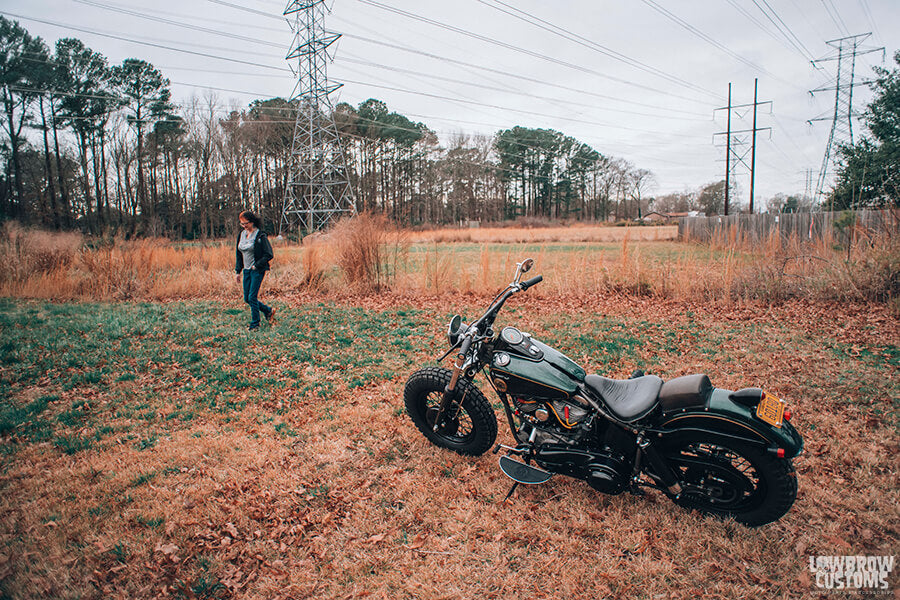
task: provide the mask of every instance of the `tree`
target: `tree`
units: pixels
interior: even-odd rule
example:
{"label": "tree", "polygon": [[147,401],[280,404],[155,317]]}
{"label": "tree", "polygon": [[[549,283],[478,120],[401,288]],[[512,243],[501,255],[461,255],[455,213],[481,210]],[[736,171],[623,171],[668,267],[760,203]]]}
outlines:
{"label": "tree", "polygon": [[696,209],[696,192],[685,192],[672,193],[657,197],[652,200],[650,204],[651,208],[656,211],[663,214],[685,213]]}
{"label": "tree", "polygon": [[[876,95],[866,110],[864,118],[870,134],[861,138],[856,144],[843,146],[839,151],[839,166],[834,186],[827,204],[835,210],[871,207],[900,206],[900,67],[890,71],[876,66],[875,71],[878,76],[873,85]],[[894,62],[900,66],[900,50],[894,54]]]}
{"label": "tree", "polygon": [[[120,100],[111,89],[111,75],[107,60],[103,55],[88,48],[79,40],[74,38],[64,38],[57,41],[55,58],[56,68],[55,75],[56,89],[61,95],[59,116],[75,133],[78,141],[81,170],[84,214],[92,228],[94,221],[102,220],[103,199],[106,195],[104,162],[105,129],[111,115],[120,105]],[[96,201],[96,218],[92,218],[92,194]],[[93,195],[91,188],[91,173],[93,173],[94,185]]]}
{"label": "tree", "polygon": [[721,214],[724,209],[725,195],[725,180],[719,181],[708,184],[702,188],[698,196],[697,202],[701,211],[707,216],[711,216]]}
{"label": "tree", "polygon": [[644,208],[642,205],[644,192],[649,188],[655,184],[655,179],[651,171],[644,169],[635,169],[630,173],[629,180],[630,189],[629,194],[631,198],[635,203],[637,208],[635,218],[639,219],[643,216]]}
{"label": "tree", "polygon": [[174,107],[170,104],[171,93],[168,79],[149,63],[140,59],[128,58],[120,66],[112,67],[113,79],[122,97],[127,114],[127,122],[134,128],[137,138],[137,158],[138,198],[141,212],[149,218],[153,217],[152,207],[147,198],[143,163],[144,155],[144,134],[152,128],[155,122],[170,117]]}
{"label": "tree", "polygon": [[[35,63],[48,60],[49,52],[41,38],[34,38],[16,22],[0,16],[0,93],[5,115],[2,125],[4,133],[9,137],[16,204],[22,203],[25,193],[20,158],[20,150],[24,142],[22,130],[28,120],[30,105],[40,96],[40,91],[35,84],[31,75]],[[5,215],[18,216],[18,206],[13,205],[8,208],[0,203],[0,216]]]}

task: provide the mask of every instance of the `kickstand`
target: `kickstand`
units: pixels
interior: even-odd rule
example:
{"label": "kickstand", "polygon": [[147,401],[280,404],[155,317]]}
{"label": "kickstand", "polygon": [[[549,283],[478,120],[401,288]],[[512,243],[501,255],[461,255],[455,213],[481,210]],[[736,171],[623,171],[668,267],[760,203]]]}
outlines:
{"label": "kickstand", "polygon": [[519,484],[519,482],[514,482],[512,486],[504,499],[503,503],[506,503],[517,488]]}

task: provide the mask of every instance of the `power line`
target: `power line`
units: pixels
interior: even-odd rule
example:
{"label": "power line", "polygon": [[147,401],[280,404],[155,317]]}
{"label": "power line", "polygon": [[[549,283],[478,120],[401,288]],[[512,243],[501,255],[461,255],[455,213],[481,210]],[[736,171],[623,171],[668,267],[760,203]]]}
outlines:
{"label": "power line", "polygon": [[456,33],[490,44],[547,61],[554,64],[599,77],[648,91],[666,95],[689,101],[694,101],[692,99],[616,77],[579,65],[565,61],[515,45],[500,41],[494,38],[476,33],[410,12],[395,8],[373,0],[358,0],[359,2]]}
{"label": "power line", "polygon": [[[505,76],[519,80],[544,85],[552,85],[546,80],[542,80],[498,69],[445,57],[414,49],[392,44],[366,37],[348,33],[342,33],[343,38],[360,40],[420,55],[439,60],[443,62],[465,66]],[[621,98],[576,88],[559,85],[554,83],[553,87],[607,100],[622,102]],[[697,116],[694,112],[668,108],[636,101],[627,101],[631,105],[638,106]]]}
{"label": "power line", "polygon": [[[345,31],[341,33],[343,38],[358,40],[426,57],[443,62],[480,70],[542,85],[551,85],[548,81],[528,77],[515,73],[442,56],[419,49],[392,43],[351,33]],[[621,98],[592,92],[582,89],[553,84],[556,88],[610,100],[621,102]],[[697,113],[653,105],[639,102],[629,101],[629,104],[664,110],[668,112],[678,112],[697,116]],[[207,0],[213,2],[251,13],[260,13],[258,11],[220,0]],[[338,19],[352,23],[348,18],[337,16]],[[264,16],[276,18],[271,15],[264,12]],[[659,90],[653,90],[665,95],[666,92]],[[680,96],[675,96],[681,99],[688,100]],[[357,28],[363,26],[356,24]]]}
{"label": "power line", "polygon": [[222,36],[242,41],[270,46],[283,49],[284,45],[282,44],[238,34],[231,33],[191,24],[185,23],[171,19],[156,16],[147,13],[124,8],[91,0],[72,0],[75,2],[109,11],[116,12],[144,19],[193,30],[214,35]]}
{"label": "power line", "polygon": [[849,36],[849,31],[842,18],[831,0],[821,0],[826,12],[835,24],[842,35]]}
{"label": "power line", "polygon": [[808,60],[796,46],[787,44],[784,38],[775,34],[746,9],[737,2],[737,0],[727,0],[728,3],[736,10],[742,14],[745,18],[751,22],[761,31],[780,44],[785,48],[799,54],[804,60]]}
{"label": "power line", "polygon": [[626,55],[616,51],[566,29],[551,23],[528,12],[517,8],[499,0],[493,1],[507,9],[500,8],[484,0],[476,0],[477,2],[535,26],[611,58],[622,63],[681,86],[718,98],[719,95],[696,84],[674,76]]}
{"label": "power line", "polygon": [[118,35],[106,33],[92,29],[80,27],[70,24],[64,24],[39,18],[20,15],[6,11],[0,10],[0,14],[6,15],[27,21],[31,21],[99,36],[156,48],[169,50],[198,56],[264,68],[283,71],[284,67],[277,67],[260,63],[233,58],[229,58],[170,46],[164,44],[142,41]]}
{"label": "power line", "polygon": [[701,39],[709,43],[740,62],[754,69],[767,74],[776,79],[785,83],[790,83],[760,66],[746,59],[733,51],[668,10],[664,8],[653,0],[641,0],[646,4],[664,16],[690,32]]}
{"label": "power line", "polygon": [[776,28],[780,32],[784,35],[785,39],[808,60],[812,62],[813,58],[811,53],[788,25],[782,19],[766,0],[761,0],[768,10],[768,12],[759,4],[759,0],[753,0],[754,3]]}
{"label": "power line", "polygon": [[[550,115],[539,112],[513,108],[472,100],[468,100],[393,86],[348,79],[344,78],[343,81],[349,83],[405,93],[487,108],[503,110],[525,114],[589,125],[594,125],[657,135],[662,132],[639,129],[610,123]],[[200,85],[186,82],[172,81],[173,84],[210,89],[253,96],[264,96],[258,92],[226,88]],[[216,57],[225,60],[233,60],[226,57]],[[286,72],[290,70],[283,68],[277,69]],[[181,51],[176,48],[168,48],[175,51]]]}
{"label": "power line", "polygon": [[[77,2],[103,9],[118,12],[139,18],[150,20],[215,35],[223,36],[244,41],[250,41],[261,44],[278,47],[284,46],[265,40],[261,40],[245,36],[241,36],[204,27],[189,24],[174,20],[155,16],[146,13],[123,8],[113,5],[99,2],[92,0],[74,0]],[[230,3],[217,0],[209,0],[219,3],[230,5]],[[510,90],[506,90],[508,91],[521,94],[521,92]],[[381,65],[375,65],[384,68],[391,68]],[[428,74],[420,74],[428,78]],[[251,9],[247,9],[253,12],[258,12]],[[434,58],[441,58],[434,55]]]}
{"label": "power line", "polygon": [[[384,65],[364,60],[349,58],[345,56],[341,61],[393,71],[398,73],[416,75],[432,79],[494,91],[505,92],[514,92],[508,87],[496,87],[465,80],[452,78],[406,69]],[[582,103],[551,97],[517,91],[518,95],[542,100],[557,104],[565,104],[593,108],[599,108],[594,104]],[[692,119],[687,117],[658,115],[623,109],[608,108],[602,110],[655,118],[665,118],[692,121],[705,121],[709,119],[698,117]]]}

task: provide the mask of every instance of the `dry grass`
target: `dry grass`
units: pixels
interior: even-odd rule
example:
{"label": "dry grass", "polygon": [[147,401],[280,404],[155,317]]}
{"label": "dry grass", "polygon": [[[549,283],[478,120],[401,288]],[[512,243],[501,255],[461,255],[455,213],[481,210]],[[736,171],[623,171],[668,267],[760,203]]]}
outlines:
{"label": "dry grass", "polygon": [[[730,305],[752,299],[779,303],[791,298],[805,298],[821,302],[871,301],[889,304],[900,315],[900,237],[884,235],[877,237],[856,236],[849,253],[831,238],[813,242],[772,236],[760,243],[748,242],[734,229],[723,231],[707,246],[651,239],[669,236],[665,227],[586,227],[517,229],[509,228],[407,232],[394,230],[383,217],[364,215],[341,221],[333,231],[306,238],[301,246],[276,241],[276,256],[265,284],[268,293],[312,292],[328,296],[391,290],[413,294],[443,292],[479,293],[502,286],[516,261],[532,254],[547,280],[535,293],[555,297],[588,297],[601,291]],[[172,243],[165,240],[109,241],[89,247],[78,235],[27,231],[8,224],[0,236],[0,247],[7,258],[0,267],[0,295],[9,297],[90,300],[221,298],[234,293],[231,277],[233,251],[230,241],[193,245]],[[566,241],[562,239],[595,239],[608,234],[619,236],[615,242]],[[467,236],[482,236],[484,241],[463,242]],[[444,236],[454,242],[420,241]]]}
{"label": "dry grass", "polygon": [[578,223],[567,226],[553,226],[533,228],[501,227],[426,230],[410,232],[410,242],[447,243],[454,242],[477,243],[537,243],[560,242],[568,243],[581,242],[618,242],[627,237],[633,240],[649,241],[672,240],[677,238],[678,230],[677,226],[639,226],[623,227],[582,224]]}
{"label": "dry grass", "polygon": [[383,214],[362,213],[351,218],[343,218],[327,236],[336,250],[337,262],[344,275],[347,282],[352,286],[378,291],[389,285],[397,271],[399,264],[405,256],[408,246],[405,233],[396,229]]}

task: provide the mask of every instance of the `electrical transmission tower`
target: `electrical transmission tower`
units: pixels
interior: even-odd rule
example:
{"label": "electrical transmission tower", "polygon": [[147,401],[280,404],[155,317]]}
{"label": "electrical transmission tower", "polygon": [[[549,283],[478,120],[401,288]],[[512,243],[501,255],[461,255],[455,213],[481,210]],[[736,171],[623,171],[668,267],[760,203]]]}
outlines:
{"label": "electrical transmission tower", "polygon": [[298,79],[291,101],[297,103],[297,111],[288,176],[279,231],[297,226],[301,232],[314,232],[326,227],[343,213],[355,214],[354,198],[346,170],[346,164],[333,113],[333,108],[329,95],[339,88],[342,84],[329,84],[326,72],[327,63],[333,58],[329,55],[329,48],[341,35],[326,32],[323,25],[327,10],[324,0],[290,0],[284,11],[285,18],[293,18],[294,42],[286,60],[297,60],[291,67]]}
{"label": "electrical transmission tower", "polygon": [[853,120],[861,115],[853,109],[853,89],[858,86],[872,83],[871,79],[857,81],[855,77],[856,57],[875,52],[884,52],[884,48],[860,49],[860,44],[873,34],[866,33],[828,41],[825,43],[838,51],[829,56],[813,61],[814,65],[824,62],[837,61],[836,78],[834,86],[821,87],[810,91],[810,94],[827,91],[835,91],[835,103],[832,115],[827,114],[808,120],[810,124],[817,121],[831,120],[832,124],[815,190],[815,202],[820,202],[823,194],[829,165],[833,162],[834,151],[841,145],[846,143],[853,144]]}
{"label": "electrical transmission tower", "polygon": [[[759,105],[769,104],[771,109],[772,101],[758,102],[758,80],[754,81],[754,100],[752,104],[744,104],[736,105],[732,104],[732,84],[729,82],[728,95],[728,105],[717,109],[713,112],[721,110],[727,110],[727,128],[725,132],[717,132],[714,136],[726,135],[726,169],[724,214],[729,215],[730,195],[730,189],[732,185],[732,174],[737,164],[742,164],[749,169],[750,177],[750,199],[749,212],[754,213],[756,137],[756,132],[761,131],[771,131],[771,127],[761,128],[757,127],[757,109]],[[753,115],[752,128],[732,130],[732,114],[736,113],[739,118],[744,118],[749,107],[752,107]],[[751,134],[750,150],[750,164],[746,161],[748,152],[746,134]]]}

